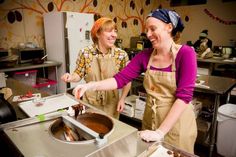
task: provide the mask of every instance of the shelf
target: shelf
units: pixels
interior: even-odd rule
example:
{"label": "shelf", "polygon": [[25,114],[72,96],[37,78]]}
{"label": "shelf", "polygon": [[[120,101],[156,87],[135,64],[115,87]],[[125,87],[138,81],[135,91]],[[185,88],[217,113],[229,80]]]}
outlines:
{"label": "shelf", "polygon": [[42,64],[34,64],[30,63],[18,64],[16,66],[9,68],[4,68],[0,69],[0,72],[9,72],[14,71],[25,70],[30,69],[43,68],[47,67],[60,66],[62,63],[54,61],[46,61]]}
{"label": "shelf", "polygon": [[[55,81],[58,82],[58,73],[57,75],[58,67],[62,64],[61,62],[53,61],[46,61],[42,64],[34,64],[30,63],[18,64],[16,66],[9,68],[4,68],[0,69],[0,72],[6,72],[4,73],[11,72],[20,71],[25,70],[38,69],[42,70],[39,72],[43,72],[40,75],[41,77],[50,79]],[[58,84],[56,84],[56,93],[58,93]],[[45,70],[45,68],[48,68],[51,67],[53,68]],[[11,74],[12,73],[7,74],[10,76]]]}

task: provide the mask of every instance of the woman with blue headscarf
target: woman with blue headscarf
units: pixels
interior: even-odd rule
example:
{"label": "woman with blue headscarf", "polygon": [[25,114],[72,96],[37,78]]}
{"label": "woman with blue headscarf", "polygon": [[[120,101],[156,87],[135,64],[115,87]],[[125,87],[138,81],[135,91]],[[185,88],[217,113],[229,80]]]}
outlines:
{"label": "woman with blue headscarf", "polygon": [[142,129],[144,130],[139,132],[140,137],[147,142],[164,140],[166,142],[192,153],[194,152],[194,145],[197,134],[197,130],[195,117],[192,106],[189,102],[192,100],[195,83],[197,69],[196,56],[194,50],[188,46],[179,44],[180,35],[184,28],[184,26],[178,14],[173,11],[165,9],[157,9],[148,15],[146,22],[146,33],[148,38],[151,42],[153,48],[143,51],[136,55],[126,67],[112,78],[97,82],[93,82],[83,85],[79,85],[75,88],[74,93],[77,98],[82,96],[86,90],[107,90],[121,88],[128,83],[139,76],[141,73],[145,72],[143,84],[147,94],[145,110],[142,122]]}

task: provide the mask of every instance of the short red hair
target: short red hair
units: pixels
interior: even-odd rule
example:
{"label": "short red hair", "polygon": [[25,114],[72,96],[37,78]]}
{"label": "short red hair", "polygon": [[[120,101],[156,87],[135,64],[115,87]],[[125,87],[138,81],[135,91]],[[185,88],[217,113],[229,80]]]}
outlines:
{"label": "short red hair", "polygon": [[103,18],[98,18],[100,19],[96,20],[91,30],[91,36],[94,43],[97,43],[98,41],[97,34],[104,30],[111,29],[117,29],[116,25],[112,19],[105,17],[101,17]]}

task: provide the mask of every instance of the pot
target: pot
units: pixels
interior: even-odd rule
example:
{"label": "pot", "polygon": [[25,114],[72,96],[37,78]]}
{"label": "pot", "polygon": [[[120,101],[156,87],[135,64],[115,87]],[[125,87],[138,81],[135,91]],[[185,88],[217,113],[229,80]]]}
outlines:
{"label": "pot", "polygon": [[77,117],[77,121],[78,121],[89,128],[96,132],[100,134],[104,134],[104,135],[111,131],[113,127],[113,123],[111,119],[108,117],[104,115],[96,113],[88,112],[87,113],[80,115]]}
{"label": "pot", "polygon": [[[62,142],[69,143],[87,144],[95,142],[95,138],[90,135],[79,128],[70,123],[63,121],[63,119],[57,119],[50,127],[49,132],[55,140]],[[86,126],[92,130],[96,132],[101,136],[105,136],[110,134],[112,132],[113,126],[113,122],[111,118],[102,114],[90,112],[88,112],[81,115],[78,115],[76,119],[77,121]]]}

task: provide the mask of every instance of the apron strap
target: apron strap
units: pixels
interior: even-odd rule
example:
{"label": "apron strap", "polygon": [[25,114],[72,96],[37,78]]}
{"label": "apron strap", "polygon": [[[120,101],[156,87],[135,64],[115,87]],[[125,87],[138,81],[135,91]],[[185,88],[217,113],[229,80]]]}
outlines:
{"label": "apron strap", "polygon": [[153,59],[155,52],[156,54],[156,49],[154,49],[151,54],[147,67],[147,70],[149,70],[151,65],[152,57]]}
{"label": "apron strap", "polygon": [[172,61],[171,70],[172,72],[176,72],[176,68],[175,63],[176,56],[173,51],[173,48],[174,42],[173,42],[170,49],[170,53],[172,54]]}
{"label": "apron strap", "polygon": [[[173,52],[173,47],[174,43],[173,41],[170,48],[170,52],[172,56],[173,61],[172,59],[171,70],[173,72],[177,71],[176,70],[175,62],[176,56]],[[147,66],[147,70],[149,70],[151,65],[151,62],[153,58],[155,53],[156,53],[157,50],[155,48],[152,52],[152,53]]]}

